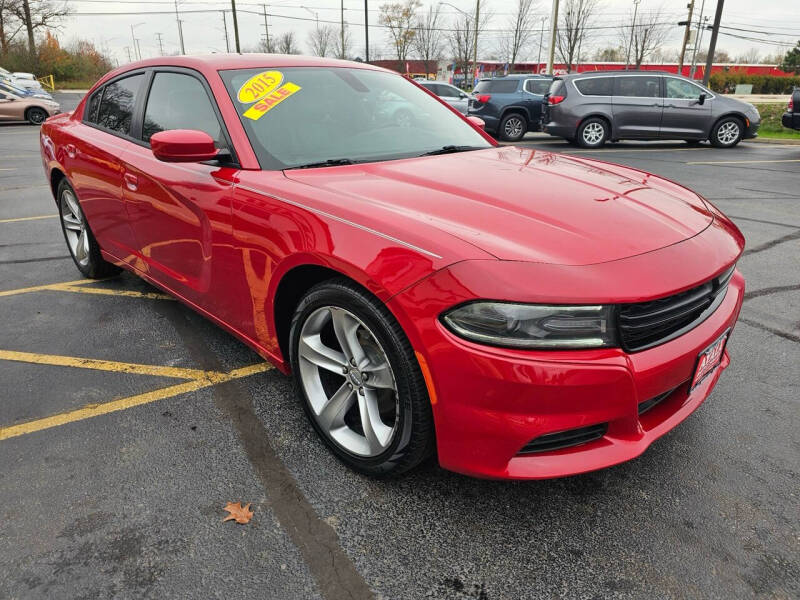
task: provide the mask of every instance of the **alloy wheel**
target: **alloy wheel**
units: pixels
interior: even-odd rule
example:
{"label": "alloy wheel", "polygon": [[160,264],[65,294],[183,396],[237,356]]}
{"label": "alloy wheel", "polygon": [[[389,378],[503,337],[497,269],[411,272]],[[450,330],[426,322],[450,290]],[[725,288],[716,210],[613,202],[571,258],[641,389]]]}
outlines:
{"label": "alloy wheel", "polygon": [[394,373],[385,352],[370,329],[350,311],[337,306],[324,306],[311,313],[303,324],[298,340],[299,376],[314,419],[326,436],[347,452],[362,457],[375,457],[386,451],[392,443],[399,424],[399,401]]}
{"label": "alloy wheel", "polygon": [[40,109],[32,109],[29,113],[29,118],[30,122],[36,125],[42,124],[46,119],[46,114]]}
{"label": "alloy wheel", "polygon": [[62,193],[60,202],[61,206],[61,217],[68,244],[71,252],[79,266],[84,267],[88,265],[90,258],[90,242],[85,220],[77,200],[73,193],[69,189],[65,189]]}
{"label": "alloy wheel", "polygon": [[735,142],[738,138],[740,134],[740,126],[734,121],[726,121],[717,129],[717,138],[720,143],[725,145],[729,145]]}
{"label": "alloy wheel", "polygon": [[602,140],[605,134],[605,129],[599,122],[591,122],[584,127],[582,134],[582,138],[587,145],[596,145]]}
{"label": "alloy wheel", "polygon": [[506,137],[510,139],[514,139],[518,137],[522,134],[523,126],[522,120],[518,117],[512,117],[507,119],[504,125],[504,133]]}

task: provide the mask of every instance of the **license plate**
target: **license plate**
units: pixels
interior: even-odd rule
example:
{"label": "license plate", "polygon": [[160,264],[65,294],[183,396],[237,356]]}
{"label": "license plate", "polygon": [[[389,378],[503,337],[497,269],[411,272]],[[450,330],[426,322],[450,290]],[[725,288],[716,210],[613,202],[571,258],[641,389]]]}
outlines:
{"label": "license plate", "polygon": [[708,347],[699,353],[693,379],[690,387],[690,391],[697,387],[704,379],[712,373],[720,363],[724,354],[724,351],[730,330],[728,329]]}

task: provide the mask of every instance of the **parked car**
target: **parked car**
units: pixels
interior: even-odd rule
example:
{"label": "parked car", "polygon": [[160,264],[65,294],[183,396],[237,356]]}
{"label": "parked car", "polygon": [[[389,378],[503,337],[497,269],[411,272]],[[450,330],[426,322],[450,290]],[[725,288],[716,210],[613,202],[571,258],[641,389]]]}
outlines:
{"label": "parked car", "polygon": [[787,128],[798,130],[800,130],[800,87],[796,87],[793,91],[788,103],[787,109],[782,116],[782,125]]}
{"label": "parked car", "polygon": [[473,115],[483,119],[486,124],[486,130],[501,140],[510,141],[518,141],[529,131],[536,131],[540,130],[542,103],[552,81],[552,77],[535,75],[510,75],[503,77],[479,80],[473,91],[473,97],[469,102],[468,115]]}
{"label": "parked car", "polygon": [[35,125],[40,125],[50,116],[60,113],[60,105],[55,101],[29,96],[22,97],[0,89],[0,120],[25,120]]}
{"label": "parked car", "polygon": [[644,72],[618,71],[614,72],[593,72],[560,76],[555,78],[548,93],[547,105],[543,115],[543,131],[576,142],[583,147],[594,148],[603,146],[606,142],[627,139],[651,140],[666,139],[684,140],[692,145],[707,140],[716,147],[734,147],[743,139],[756,137],[761,120],[758,110],[751,104],[716,94],[692,80],[674,74],[650,71]]}
{"label": "parked car", "polygon": [[[124,267],[208,317],[295,378],[299,400],[320,438],[341,461],[365,474],[386,475],[410,469],[434,452],[444,468],[484,477],[529,479],[562,476],[603,468],[639,456],[652,442],[679,424],[705,400],[730,360],[724,347],[743,304],[744,279],[735,267],[745,242],[736,226],[703,197],[660,177],[618,165],[498,144],[466,117],[448,108],[399,74],[363,63],[300,56],[232,55],[155,58],[127,65],[104,76],[72,112],[46,121],[41,133],[41,154],[69,251],[84,277],[105,277]],[[397,96],[412,106],[416,118],[405,128],[373,117],[384,96]]]}
{"label": "parked car", "polygon": [[29,90],[18,86],[5,80],[0,80],[0,92],[7,92],[11,94],[25,98],[36,98],[52,100],[52,96],[48,93],[42,90],[40,91]]}
{"label": "parked car", "polygon": [[447,82],[441,81],[433,81],[425,80],[423,81],[418,81],[419,84],[429,90],[463,114],[467,114],[469,100],[474,97]]}

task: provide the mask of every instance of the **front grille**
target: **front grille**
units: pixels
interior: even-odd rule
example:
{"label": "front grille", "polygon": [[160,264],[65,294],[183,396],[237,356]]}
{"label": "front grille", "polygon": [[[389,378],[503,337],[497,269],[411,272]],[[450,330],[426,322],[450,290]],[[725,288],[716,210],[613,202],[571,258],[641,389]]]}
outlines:
{"label": "front grille", "polygon": [[624,349],[630,352],[640,351],[668,341],[685,333],[699,324],[715,311],[724,298],[730,280],[733,274],[735,265],[717,277],[701,285],[681,293],[647,302],[619,305],[618,324],[621,342]]}
{"label": "front grille", "polygon": [[638,414],[641,415],[653,408],[672,394],[678,387],[675,387],[654,397],[639,403],[638,408]]}
{"label": "front grille", "polygon": [[600,423],[592,426],[543,435],[532,440],[518,452],[521,454],[531,454],[561,449],[586,443],[600,438],[607,432],[608,423]]}

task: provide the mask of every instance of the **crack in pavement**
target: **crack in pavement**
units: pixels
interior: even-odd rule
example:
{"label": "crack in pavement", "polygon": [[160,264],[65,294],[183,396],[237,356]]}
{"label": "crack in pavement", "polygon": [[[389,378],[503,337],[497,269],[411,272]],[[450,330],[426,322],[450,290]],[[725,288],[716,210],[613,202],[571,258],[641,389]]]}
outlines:
{"label": "crack in pavement", "polygon": [[32,263],[67,259],[72,258],[68,255],[62,256],[44,257],[32,259],[24,259],[14,260],[0,261],[0,265],[13,264],[17,264]]}
{"label": "crack in pavement", "polygon": [[746,256],[768,250],[778,245],[783,243],[800,239],[800,228],[797,231],[780,237],[755,247],[744,251],[742,256]]}
{"label": "crack in pavement", "polygon": [[775,286],[746,292],[744,295],[744,301],[747,301],[756,298],[786,291],[796,291],[800,290],[800,284],[795,284],[793,285]]}
{"label": "crack in pavement", "polygon": [[[251,397],[238,382],[232,381],[218,385],[211,389],[217,408],[229,418],[237,433],[247,457],[263,484],[272,512],[280,525],[300,552],[323,597],[329,600],[374,600],[373,593],[339,543],[338,537],[332,526],[318,516],[299,488],[294,478],[272,448],[266,428],[255,413]],[[175,303],[160,303],[155,309],[172,324],[193,360],[209,370],[220,370],[223,366],[198,335],[197,328],[188,320],[195,316],[189,308]]]}
{"label": "crack in pavement", "polygon": [[774,328],[746,318],[740,317],[738,321],[745,324],[762,330],[796,343],[800,343],[800,335],[782,331]]}
{"label": "crack in pavement", "polygon": [[727,217],[734,220],[742,220],[746,221],[779,226],[791,228],[795,229],[800,227],[800,225],[779,222],[745,217],[726,214]]}

